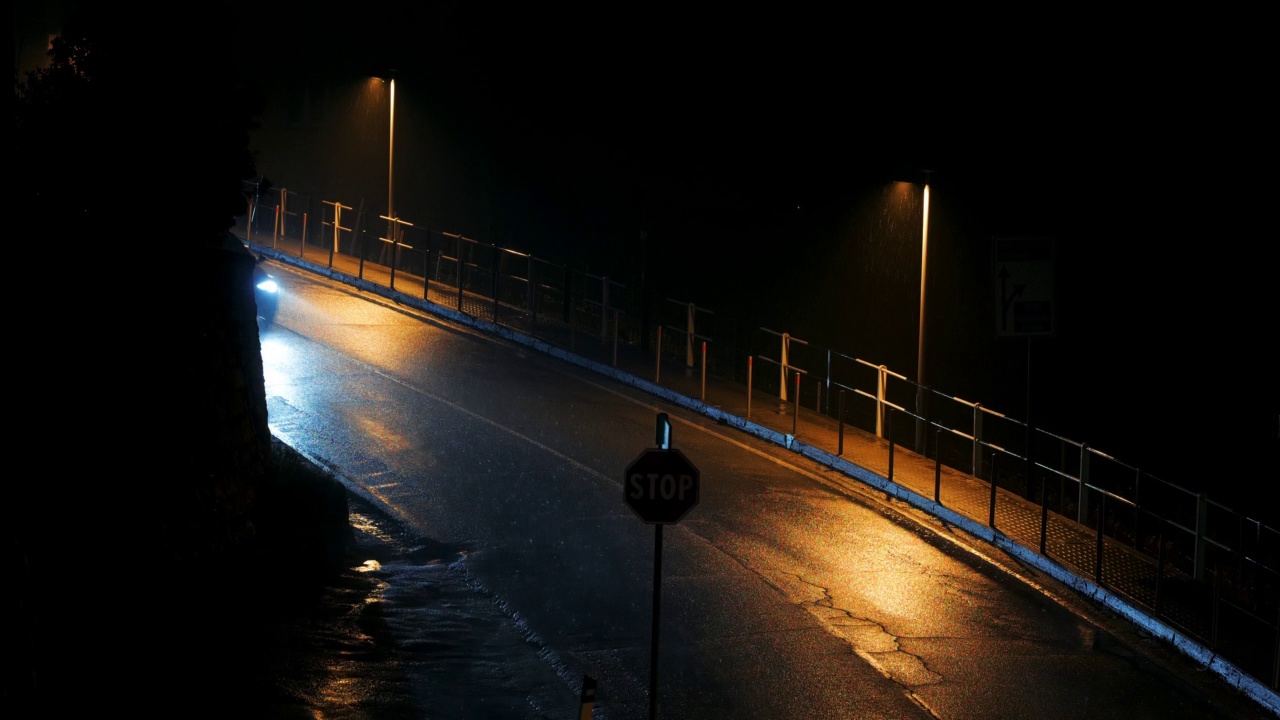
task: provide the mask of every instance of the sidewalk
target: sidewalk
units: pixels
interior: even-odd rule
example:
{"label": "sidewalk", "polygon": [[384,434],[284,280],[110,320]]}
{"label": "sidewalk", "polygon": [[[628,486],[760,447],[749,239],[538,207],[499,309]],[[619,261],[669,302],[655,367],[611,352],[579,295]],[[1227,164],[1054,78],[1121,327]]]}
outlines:
{"label": "sidewalk", "polygon": [[1126,545],[983,479],[971,476],[824,414],[754,389],[748,396],[746,385],[700,373],[664,359],[660,367],[654,353],[623,342],[607,341],[550,317],[531,318],[523,309],[504,306],[446,284],[423,281],[422,277],[343,255],[310,245],[302,248],[297,239],[256,238],[249,245],[257,253],[522,344],[596,371],[791,451],[922,510],[1071,587],[1176,647],[1273,712],[1280,714],[1280,695],[1259,678],[1270,679],[1267,669],[1249,674],[1197,638],[1213,637],[1217,629],[1211,608],[1200,595],[1176,591],[1194,585],[1180,571]]}

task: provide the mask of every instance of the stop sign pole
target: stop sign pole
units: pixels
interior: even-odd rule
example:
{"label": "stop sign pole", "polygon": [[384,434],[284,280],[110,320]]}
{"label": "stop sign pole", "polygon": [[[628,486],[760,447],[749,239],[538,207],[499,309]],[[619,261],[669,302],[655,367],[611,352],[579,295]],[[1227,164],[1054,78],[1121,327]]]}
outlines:
{"label": "stop sign pole", "polygon": [[627,467],[624,482],[624,501],[642,520],[655,526],[655,536],[651,639],[651,656],[649,702],[649,719],[657,719],[657,692],[663,528],[664,524],[676,524],[699,500],[699,472],[680,451],[671,448],[671,427],[667,413],[659,413],[657,417],[656,438],[657,449],[646,450]]}

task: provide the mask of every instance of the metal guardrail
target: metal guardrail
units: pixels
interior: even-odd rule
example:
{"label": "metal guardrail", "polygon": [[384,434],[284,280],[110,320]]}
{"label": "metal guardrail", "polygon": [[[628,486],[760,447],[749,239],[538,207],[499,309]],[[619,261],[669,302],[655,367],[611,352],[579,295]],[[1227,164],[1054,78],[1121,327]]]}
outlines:
{"label": "metal guardrail", "polygon": [[[894,473],[895,421],[900,428],[922,421],[927,429],[921,455],[935,462],[935,502],[944,503],[939,479],[944,466],[989,483],[987,523],[995,529],[999,498],[1006,494],[1041,506],[1039,529],[1017,540],[1047,556],[1051,534],[1072,528],[1093,534],[1092,552],[1054,558],[1127,597],[1219,652],[1274,689],[1280,689],[1280,532],[1240,512],[1145,472],[1093,447],[1038,428],[989,407],[926,387],[925,418],[913,411],[918,384],[884,365],[815,345],[784,332],[739,322],[702,306],[668,299],[666,310],[677,318],[643,327],[646,310],[625,283],[459,235],[405,223],[394,247],[369,229],[370,212],[333,200],[322,200],[319,222],[309,220],[310,199],[293,191],[245,186],[251,209],[244,219],[246,237],[275,248],[283,237],[333,264],[335,254],[358,258],[361,280],[366,263],[388,268],[391,288],[410,279],[424,298],[577,351],[582,342],[610,351],[616,366],[619,345],[644,346],[654,329],[655,382],[660,382],[663,357],[677,357],[689,371],[700,364],[704,391],[707,373],[745,386],[748,420],[751,396],[758,390],[791,407],[793,436],[801,405],[839,424],[841,451],[845,424],[887,440],[890,480]],[[1122,564],[1137,565],[1142,583],[1107,584]],[[777,371],[758,372],[755,359]]]}

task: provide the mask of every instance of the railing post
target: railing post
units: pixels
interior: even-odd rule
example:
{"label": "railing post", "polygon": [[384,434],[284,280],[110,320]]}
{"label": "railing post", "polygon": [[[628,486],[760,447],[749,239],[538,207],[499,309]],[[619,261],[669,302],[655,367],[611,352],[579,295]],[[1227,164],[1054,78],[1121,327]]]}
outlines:
{"label": "railing post", "polygon": [[786,375],[789,362],[788,354],[789,346],[789,334],[784,332],[781,337],[780,387],[780,401],[784,403],[787,402],[787,390]]}
{"label": "railing post", "polygon": [[[1164,537],[1165,521],[1161,519],[1158,533],[1157,566],[1154,605],[1157,614],[1161,613],[1161,593],[1165,562],[1165,548]],[[1280,653],[1276,658],[1280,663]]]}
{"label": "railing post", "polygon": [[1089,477],[1090,454],[1086,445],[1081,445],[1080,458],[1080,466],[1078,482],[1078,495],[1077,522],[1082,525],[1087,525],[1088,517],[1087,507],[1088,505],[1087,485]]}
{"label": "railing post", "polygon": [[893,410],[889,409],[887,416],[888,456],[888,479],[892,482],[894,475],[894,463],[895,445],[893,437]]}
{"label": "railing post", "polygon": [[801,373],[797,372],[795,374],[795,399],[793,403],[793,415],[792,436],[796,435],[798,423],[798,415],[800,403],[800,393]]}
{"label": "railing post", "polygon": [[751,413],[752,400],[753,362],[754,356],[748,356],[747,389],[746,420],[750,421]]}
{"label": "railing post", "polygon": [[[430,299],[429,293],[430,273],[432,253],[433,251],[430,245],[430,237],[428,232],[427,246],[424,255],[423,290],[423,299],[429,301]],[[330,251],[331,262],[332,260],[332,251]]]}
{"label": "railing post", "polygon": [[825,380],[826,390],[826,411],[829,416],[830,413],[830,404],[831,390],[830,392],[831,378],[832,352],[830,348],[827,351],[827,367]]}
{"label": "railing post", "polygon": [[1193,558],[1193,575],[1196,580],[1203,581],[1206,576],[1206,555],[1207,545],[1205,539],[1205,533],[1207,521],[1207,503],[1203,493],[1196,493],[1196,513]]}
{"label": "railing post", "polygon": [[[886,413],[891,420],[892,416],[892,410],[886,408],[885,395],[886,395],[887,373],[887,367],[881,364],[878,369],[877,388],[876,429],[877,436],[881,438],[885,438],[884,421]],[[890,427],[889,434],[892,432]]]}
{"label": "railing post", "polygon": [[661,357],[662,335],[662,327],[660,324],[657,328],[655,362],[655,384],[660,384]]}
{"label": "railing post", "polygon": [[1106,491],[1100,491],[1099,510],[1098,514],[1096,540],[1095,563],[1095,580],[1098,585],[1102,585],[1103,556],[1104,546],[1105,510],[1107,495]]}
{"label": "railing post", "polygon": [[527,271],[527,286],[528,304],[530,315],[530,334],[535,335],[536,319],[537,287],[535,277],[535,262],[533,254],[531,252],[528,256]]}
{"label": "railing post", "polygon": [[1048,516],[1047,497],[1048,478],[1042,475],[1041,488],[1040,522],[1039,552],[1042,556],[1046,556],[1047,529]]}
{"label": "railing post", "polygon": [[1218,649],[1219,625],[1220,605],[1221,567],[1219,566],[1213,570],[1212,587],[1212,606],[1210,647],[1211,651],[1216,653]]}
{"label": "railing post", "polygon": [[988,524],[992,529],[996,529],[995,517],[997,485],[996,487],[997,467],[997,461],[998,455],[993,451],[991,458],[990,494],[989,503],[989,513]]}
{"label": "railing post", "polygon": [[843,456],[844,434],[844,388],[839,389],[838,406],[838,439],[837,456]]}
{"label": "railing post", "polygon": [[1141,544],[1142,509],[1140,488],[1141,486],[1141,471],[1135,468],[1134,498],[1134,522],[1133,543],[1135,550],[1139,548]]}
{"label": "railing post", "polygon": [[[334,253],[339,250],[340,232],[341,222],[340,218],[341,214],[340,209],[342,203],[335,201],[334,203],[333,242],[330,251],[330,267],[332,267],[332,260]],[[327,200],[324,204],[328,204]]]}
{"label": "railing post", "polygon": [[396,287],[394,283],[397,269],[399,249],[400,245],[399,240],[399,228],[398,219],[392,219],[391,257],[390,262],[389,288],[394,291]]}
{"label": "railing post", "polygon": [[619,327],[619,310],[615,307],[613,315],[612,351],[612,366],[617,368],[618,339]]}
{"label": "railing post", "polygon": [[706,378],[707,348],[707,344],[704,340],[701,345],[701,399],[705,404]]}
{"label": "railing post", "polygon": [[[336,238],[333,246],[328,248],[328,268],[331,270],[333,267],[333,262],[337,243]],[[323,232],[321,230],[321,235]],[[336,230],[335,233],[336,236]]]}
{"label": "railing post", "polygon": [[980,404],[975,403],[973,410],[973,441],[971,457],[972,457],[972,468],[971,472],[974,477],[980,477],[981,458],[980,458],[983,429],[983,415]]}
{"label": "railing post", "polygon": [[464,292],[463,290],[465,266],[462,255],[462,242],[460,236],[457,242],[457,250],[455,254],[457,267],[457,308],[460,313],[464,312]]}
{"label": "railing post", "polygon": [[563,283],[564,287],[563,321],[566,325],[570,323],[572,296],[572,276],[570,268],[566,265],[564,268],[564,279]]}
{"label": "railing post", "polygon": [[1271,684],[1273,689],[1280,689],[1280,608],[1277,612],[1276,634],[1275,651],[1273,663],[1272,683]]}
{"label": "railing post", "polygon": [[363,208],[358,215],[355,233],[353,235],[353,247],[358,247],[358,255],[359,259],[358,268],[358,279],[363,281],[363,270],[365,263],[366,248],[365,247],[365,235],[360,235],[360,222],[363,218]]}
{"label": "railing post", "polygon": [[695,319],[696,309],[694,303],[690,302],[687,306],[686,331],[686,367],[691,370],[694,364],[693,343],[695,336]]}
{"label": "railing post", "polygon": [[601,277],[602,290],[601,311],[601,321],[600,336],[605,338],[607,330],[607,311],[609,307],[609,283],[607,277]]}
{"label": "railing post", "polygon": [[[495,325],[499,325],[499,293],[500,279],[499,270],[501,262],[501,252],[496,243],[492,243],[492,277],[491,281],[493,301],[493,321]],[[605,320],[602,313],[602,333],[601,337],[604,337],[603,329]]]}
{"label": "railing post", "polygon": [[925,406],[920,409],[916,422],[917,429],[916,438],[917,450],[921,456],[927,459],[927,429],[931,422],[932,413],[931,409],[934,404],[931,400],[929,388],[925,385],[917,395],[917,400],[923,400]]}
{"label": "railing post", "polygon": [[939,446],[941,429],[935,429],[935,470],[934,499],[935,503],[940,503],[941,460]]}

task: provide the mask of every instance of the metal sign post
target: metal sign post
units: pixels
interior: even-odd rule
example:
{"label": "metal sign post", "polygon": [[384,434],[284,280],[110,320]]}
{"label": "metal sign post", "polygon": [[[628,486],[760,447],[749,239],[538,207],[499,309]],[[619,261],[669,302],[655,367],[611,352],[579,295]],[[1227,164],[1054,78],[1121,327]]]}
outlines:
{"label": "metal sign post", "polygon": [[624,501],[642,520],[655,526],[649,705],[649,719],[657,719],[657,698],[663,529],[664,524],[676,524],[699,501],[699,472],[680,451],[671,448],[671,427],[667,413],[659,413],[657,417],[655,439],[658,448],[646,450],[627,467],[624,479]]}

